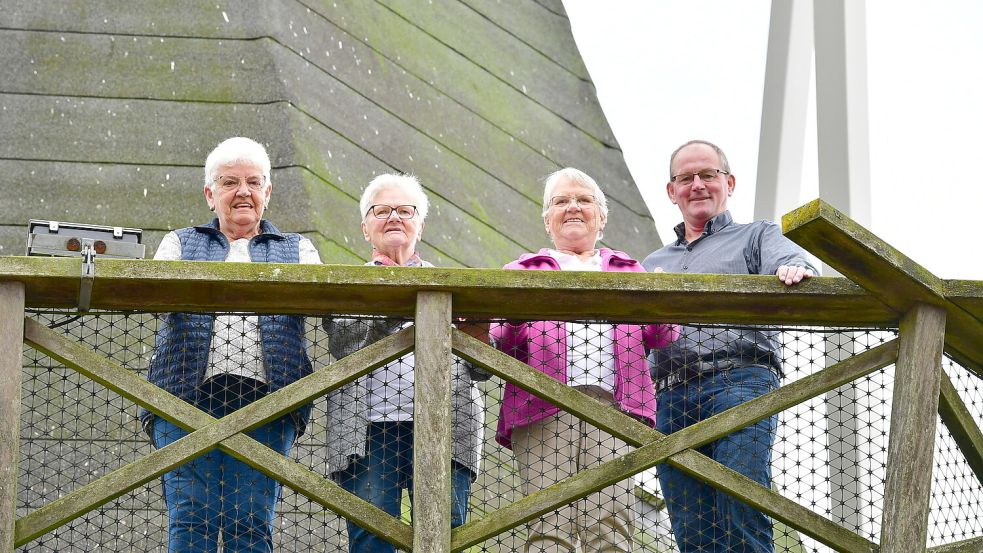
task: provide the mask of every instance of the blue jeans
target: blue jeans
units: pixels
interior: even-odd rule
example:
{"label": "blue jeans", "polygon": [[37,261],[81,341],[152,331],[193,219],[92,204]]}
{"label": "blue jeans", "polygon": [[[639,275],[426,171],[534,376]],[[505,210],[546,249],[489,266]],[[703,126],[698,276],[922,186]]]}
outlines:
{"label": "blue jeans", "polygon": [[[412,501],[413,493],[413,422],[375,422],[369,424],[365,457],[353,459],[347,468],[340,472],[338,481],[343,488],[395,517],[400,517],[402,490],[407,489]],[[472,472],[466,467],[452,460],[452,500],[451,527],[461,526],[466,519]],[[349,553],[395,553],[395,547],[390,543],[352,522],[348,522]]]}
{"label": "blue jeans", "polygon": [[[762,513],[667,464],[659,464],[657,470],[676,541],[681,553],[700,552],[739,552],[772,553],[774,549],[771,519]],[[670,434],[777,388],[780,380],[768,367],[748,366],[697,378],[659,393],[657,400],[657,427],[660,432]],[[771,485],[771,452],[777,428],[777,415],[744,428],[696,450],[770,489]]]}
{"label": "blue jeans", "polygon": [[[168,532],[168,549],[169,553],[216,552],[221,532],[226,553],[270,553],[273,548],[272,534],[275,506],[280,494],[280,483],[218,449],[214,449],[162,475],[163,489],[169,517]],[[221,417],[265,395],[265,386],[241,385],[242,379],[220,377],[223,386],[211,386],[216,392],[206,393],[196,406],[216,417]],[[253,438],[281,454],[287,455],[295,439],[296,428],[291,417],[286,415],[248,433]],[[154,417],[153,436],[155,447],[162,448],[189,433],[162,417]]]}

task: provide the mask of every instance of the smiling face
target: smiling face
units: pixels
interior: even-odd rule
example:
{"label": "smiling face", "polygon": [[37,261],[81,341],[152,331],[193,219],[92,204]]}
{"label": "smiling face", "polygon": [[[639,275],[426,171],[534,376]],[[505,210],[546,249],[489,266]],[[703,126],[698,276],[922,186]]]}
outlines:
{"label": "smiling face", "polygon": [[[605,228],[606,220],[596,202],[563,201],[561,206],[551,204],[544,218],[545,227],[557,250],[580,254],[594,249],[600,232]],[[564,178],[558,182],[551,192],[551,198],[577,198],[587,196],[593,197],[594,192],[590,187]]]}
{"label": "smiling face", "polygon": [[[361,225],[364,237],[377,250],[394,260],[405,260],[413,254],[424,227],[419,215],[406,219],[400,219],[394,210],[387,219],[380,219],[375,217],[370,209],[368,213],[363,215],[363,221]],[[400,188],[383,188],[370,200],[370,205],[382,205],[394,207],[404,205],[415,205],[415,200],[413,196]]]}
{"label": "smiling face", "polygon": [[[708,220],[727,210],[727,201],[734,190],[736,181],[733,175],[718,174],[707,182],[697,177],[689,184],[677,184],[671,181],[667,185],[667,191],[670,201],[678,206],[688,229],[699,229],[700,233]],[[698,173],[707,170],[721,169],[721,161],[717,153],[710,146],[700,143],[694,143],[683,148],[676,155],[671,168],[671,175]]]}
{"label": "smiling face", "polygon": [[[222,233],[231,239],[250,238],[258,234],[260,229],[260,222],[271,195],[272,185],[263,176],[262,168],[250,163],[238,162],[218,168],[214,190],[211,185],[205,185],[204,194],[210,209],[216,212]],[[222,184],[226,180],[230,181],[237,179],[237,186],[227,187]],[[250,187],[249,182],[255,183],[257,179],[262,181],[263,185],[257,189]],[[225,179],[217,177],[230,177]]]}

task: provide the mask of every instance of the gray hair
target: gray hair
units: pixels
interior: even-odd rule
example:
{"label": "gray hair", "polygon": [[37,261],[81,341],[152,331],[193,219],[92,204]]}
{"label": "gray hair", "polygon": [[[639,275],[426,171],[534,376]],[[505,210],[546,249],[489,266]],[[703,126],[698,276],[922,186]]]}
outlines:
{"label": "gray hair", "polygon": [[676,156],[685,147],[695,144],[702,144],[707,146],[714,150],[719,157],[722,167],[718,168],[728,173],[731,173],[728,159],[723,150],[716,145],[708,141],[696,139],[697,140],[691,140],[678,147],[671,155],[670,160],[670,181],[673,177],[673,164]]}
{"label": "gray hair", "polygon": [[425,220],[428,213],[429,203],[428,198],[416,176],[396,173],[398,174],[381,174],[373,178],[363,192],[359,201],[360,218],[364,219],[374,198],[379,192],[389,189],[400,189],[415,198],[414,203],[421,223]]}
{"label": "gray hair", "polygon": [[562,180],[567,180],[590,188],[597,201],[597,205],[606,220],[608,213],[608,209],[606,197],[594,179],[579,169],[568,167],[552,173],[544,179],[544,189],[542,215],[544,218],[547,214],[549,209],[553,191],[557,185]]}
{"label": "gray hair", "polygon": [[251,164],[261,169],[267,185],[271,183],[270,175],[271,165],[269,156],[264,146],[250,138],[242,137],[233,137],[225,140],[213,149],[206,159],[204,170],[205,174],[205,185],[210,187],[214,192],[215,186],[215,179],[219,176],[218,172],[221,168],[238,163]]}

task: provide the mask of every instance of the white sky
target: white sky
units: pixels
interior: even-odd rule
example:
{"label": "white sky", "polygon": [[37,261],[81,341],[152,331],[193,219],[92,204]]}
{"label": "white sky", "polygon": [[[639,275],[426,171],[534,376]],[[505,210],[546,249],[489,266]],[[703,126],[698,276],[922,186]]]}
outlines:
{"label": "white sky", "polygon": [[[983,194],[983,12],[983,3],[972,0],[916,1],[867,1],[867,24],[872,232],[940,277],[983,280],[983,256],[976,240]],[[578,45],[596,86],[603,109],[623,149],[630,170],[656,220],[662,241],[668,241],[681,216],[665,195],[669,155],[676,146],[692,138],[708,139],[727,151],[738,185],[729,207],[739,222],[753,219],[754,189],[770,9],[769,0],[609,0],[564,0]],[[799,205],[818,197],[814,97],[810,108],[803,179]]]}

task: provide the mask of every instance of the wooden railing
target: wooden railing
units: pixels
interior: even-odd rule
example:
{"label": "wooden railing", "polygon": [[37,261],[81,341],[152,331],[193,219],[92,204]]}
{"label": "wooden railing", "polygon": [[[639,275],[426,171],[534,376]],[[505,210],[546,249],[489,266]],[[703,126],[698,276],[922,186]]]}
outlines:
{"label": "wooden railing", "polygon": [[[431,553],[463,550],[561,506],[661,463],[672,464],[838,551],[925,551],[936,415],[945,423],[978,479],[983,480],[983,433],[941,367],[942,352],[983,378],[983,281],[941,281],[827,205],[817,200],[784,217],[785,233],[848,278],[814,278],[790,289],[768,276],[527,272],[469,269],[439,269],[97,260],[91,308],[112,310],[289,313],[357,313],[414,316],[415,325],[348,356],[222,419],[212,418],[90,349],[24,316],[25,308],[71,308],[77,304],[81,263],[79,259],[0,257],[0,552],[8,552],[148,482],[200,453],[217,446],[330,510],[384,536],[402,549]],[[728,411],[667,436],[576,391],[452,327],[454,317],[505,317],[519,319],[575,319],[900,327],[899,337]],[[896,366],[880,542],[874,542],[707,458],[695,448],[892,364]],[[450,368],[452,353],[476,363],[497,376],[534,393],[634,446],[623,458],[592,468],[451,531],[450,524]],[[194,432],[187,438],[153,452],[21,517],[16,518],[22,348],[25,343],[124,397]],[[260,445],[244,433],[297,408],[410,351],[415,351],[415,397],[414,430],[416,491],[412,526],[390,516],[309,469]],[[980,551],[983,538],[940,547],[939,551]]]}

